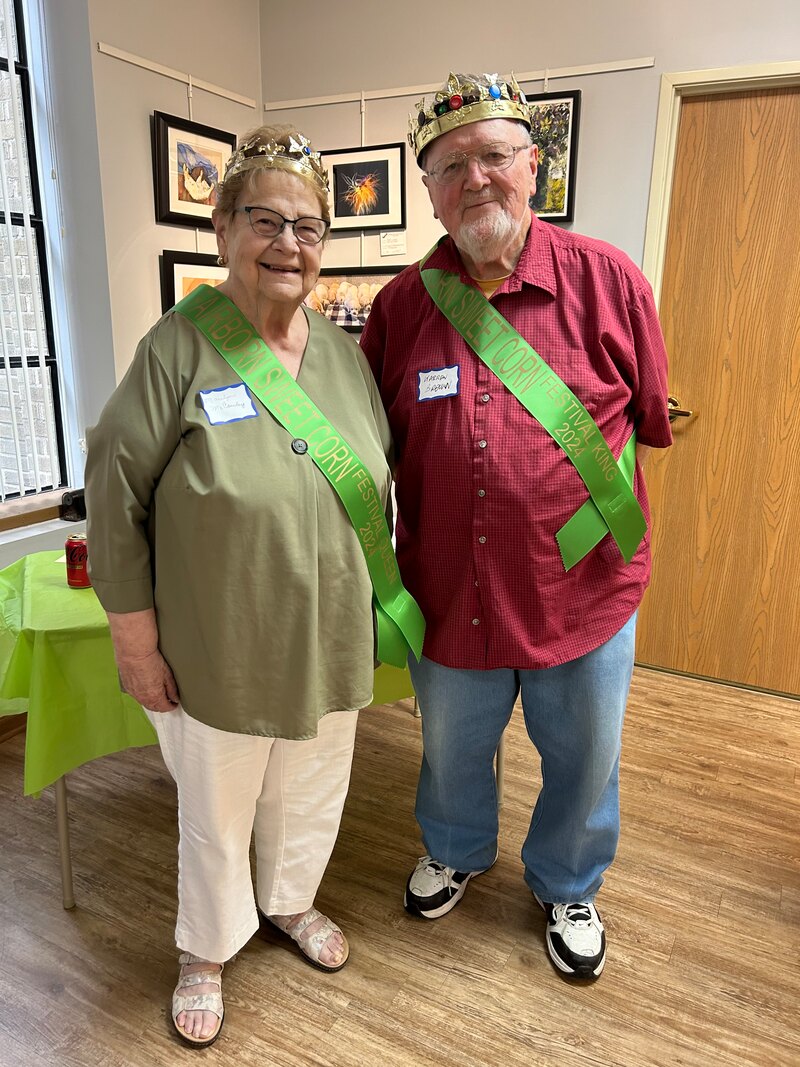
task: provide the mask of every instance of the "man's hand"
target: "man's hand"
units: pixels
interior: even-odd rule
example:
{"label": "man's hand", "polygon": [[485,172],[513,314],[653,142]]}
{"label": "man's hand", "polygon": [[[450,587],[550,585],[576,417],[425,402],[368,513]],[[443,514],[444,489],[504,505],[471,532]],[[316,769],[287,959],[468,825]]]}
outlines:
{"label": "man's hand", "polygon": [[168,664],[159,651],[155,651],[139,659],[118,660],[118,668],[123,689],[139,703],[153,712],[167,712],[175,709],[179,703],[179,696],[176,681]]}

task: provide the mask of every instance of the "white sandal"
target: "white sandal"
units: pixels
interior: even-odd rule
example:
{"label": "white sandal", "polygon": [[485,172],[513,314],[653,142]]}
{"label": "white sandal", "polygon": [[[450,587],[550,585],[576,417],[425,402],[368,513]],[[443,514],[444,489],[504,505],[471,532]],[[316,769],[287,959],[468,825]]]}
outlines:
{"label": "white sandal", "polygon": [[[189,953],[182,953],[179,958],[181,973],[172,998],[172,1017],[175,1030],[182,1041],[193,1048],[205,1048],[214,1043],[219,1036],[223,1025],[224,1009],[221,990],[221,979],[222,965],[218,971],[215,965],[209,963],[209,969],[183,975],[183,969],[186,965],[209,962]],[[185,1032],[176,1022],[179,1013],[186,1011],[209,1011],[218,1016],[218,1025],[209,1037],[197,1038]],[[180,995],[177,990],[209,983],[217,987],[214,992],[188,995]]]}
{"label": "white sandal", "polygon": [[[291,938],[298,946],[304,957],[313,965],[327,972],[335,972],[343,968],[349,958],[349,945],[343,933],[337,925],[312,906],[300,919],[284,926],[280,920],[284,920],[285,916],[266,916],[269,922]],[[344,957],[340,963],[333,965],[324,963],[320,958],[320,954],[330,937],[337,932],[342,936]],[[323,924],[312,934],[304,938],[303,934],[317,919],[324,919]]]}

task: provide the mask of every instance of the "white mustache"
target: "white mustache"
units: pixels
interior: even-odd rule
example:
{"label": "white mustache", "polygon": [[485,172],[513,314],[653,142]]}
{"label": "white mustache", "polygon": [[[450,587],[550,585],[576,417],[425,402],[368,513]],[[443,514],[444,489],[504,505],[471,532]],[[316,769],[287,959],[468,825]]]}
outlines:
{"label": "white mustache", "polygon": [[464,202],[465,207],[477,206],[488,203],[494,202],[498,202],[502,204],[501,198],[495,194],[488,195],[484,194],[483,195],[473,196],[466,195]]}

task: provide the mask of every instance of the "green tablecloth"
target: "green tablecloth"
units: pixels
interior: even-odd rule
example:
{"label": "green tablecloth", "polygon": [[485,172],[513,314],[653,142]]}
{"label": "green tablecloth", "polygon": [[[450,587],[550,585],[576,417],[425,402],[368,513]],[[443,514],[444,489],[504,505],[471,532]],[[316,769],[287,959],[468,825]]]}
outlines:
{"label": "green tablecloth", "polygon": [[[28,555],[0,572],[0,715],[27,711],[24,793],[36,793],[71,770],[95,758],[128,748],[156,743],[155,733],[139,705],[120,690],[107,620],[93,590],[68,588],[62,551],[50,551]],[[414,695],[407,669],[382,666],[375,674],[374,704],[383,704]]]}
{"label": "green tablecloth", "polygon": [[373,706],[394,702],[401,699],[414,696],[414,690],[412,685],[408,668],[398,668],[383,664],[375,672],[373,699]]}
{"label": "green tablecloth", "polygon": [[20,698],[27,706],[24,793],[36,793],[71,770],[92,759],[127,748],[156,743],[155,733],[138,703],[120,691],[106,616],[92,589],[73,589],[67,586],[63,552],[51,551],[28,555],[0,572],[0,715],[20,711]]}

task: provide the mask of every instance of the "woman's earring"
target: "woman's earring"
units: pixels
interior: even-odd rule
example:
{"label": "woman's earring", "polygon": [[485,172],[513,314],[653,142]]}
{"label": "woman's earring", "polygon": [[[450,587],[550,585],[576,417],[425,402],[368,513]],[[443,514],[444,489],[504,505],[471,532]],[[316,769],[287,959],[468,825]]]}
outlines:
{"label": "woman's earring", "polygon": [[227,262],[227,257],[221,254],[217,258],[217,262],[218,266],[223,267],[227,266],[228,260]]}

